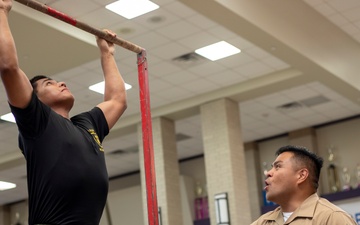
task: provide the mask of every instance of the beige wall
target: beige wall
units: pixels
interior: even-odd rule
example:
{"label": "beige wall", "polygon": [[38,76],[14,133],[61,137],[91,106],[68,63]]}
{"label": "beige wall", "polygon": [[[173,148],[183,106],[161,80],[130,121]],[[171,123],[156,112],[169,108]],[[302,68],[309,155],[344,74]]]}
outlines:
{"label": "beige wall", "polygon": [[130,225],[143,224],[144,218],[143,219],[142,202],[141,189],[140,185],[132,187],[118,190],[110,193],[108,197],[108,205],[110,213],[111,219],[113,225],[122,224]]}
{"label": "beige wall", "polygon": [[289,144],[288,137],[286,136],[282,136],[277,138],[265,140],[258,143],[258,145],[260,156],[260,162],[262,165],[265,161],[269,167],[273,162],[275,159],[275,153],[278,148],[282,146],[287,145]]}
{"label": "beige wall", "polygon": [[8,206],[1,206],[0,209],[0,225],[5,224],[11,224],[10,221],[10,207]]}

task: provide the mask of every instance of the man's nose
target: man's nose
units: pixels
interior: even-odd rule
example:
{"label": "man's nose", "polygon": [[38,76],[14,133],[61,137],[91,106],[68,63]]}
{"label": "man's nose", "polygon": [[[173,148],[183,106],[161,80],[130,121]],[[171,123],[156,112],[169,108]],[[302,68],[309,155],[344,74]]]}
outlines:
{"label": "man's nose", "polygon": [[66,86],[65,82],[58,82],[58,84],[60,87],[64,86],[62,87],[66,87]]}
{"label": "man's nose", "polygon": [[265,176],[267,177],[271,177],[272,176],[271,173],[272,169],[264,171]]}

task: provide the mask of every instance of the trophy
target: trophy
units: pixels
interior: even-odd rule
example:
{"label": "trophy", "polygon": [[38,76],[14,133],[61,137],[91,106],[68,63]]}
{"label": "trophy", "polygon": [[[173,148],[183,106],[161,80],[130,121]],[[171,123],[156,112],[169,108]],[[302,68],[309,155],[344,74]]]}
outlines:
{"label": "trophy", "polygon": [[20,222],[20,214],[17,212],[16,211],[15,218],[16,216],[16,221],[15,225],[22,225]]}
{"label": "trophy", "polygon": [[267,162],[263,162],[263,171],[264,179],[268,178],[267,177],[268,170],[268,166]]}
{"label": "trophy", "polygon": [[198,181],[196,182],[195,193],[195,200],[194,204],[195,212],[195,218],[196,220],[200,220],[209,218],[208,203],[208,199],[206,191],[206,188]]}
{"label": "trophy", "polygon": [[343,186],[342,189],[343,191],[347,191],[352,189],[350,182],[351,182],[351,176],[347,167],[344,167],[342,171],[341,177],[343,182]]}
{"label": "trophy", "polygon": [[355,175],[357,183],[357,184],[356,188],[360,188],[360,163],[358,163],[356,168]]}
{"label": "trophy", "polygon": [[334,162],[334,158],[335,158],[333,151],[333,147],[330,147],[328,150],[328,154],[329,154],[328,158],[329,162],[329,165],[327,169],[328,179],[330,190],[332,193],[340,191],[340,184],[337,171],[337,168]]}
{"label": "trophy", "polygon": [[202,197],[203,193],[203,188],[200,182],[198,180],[196,183],[195,193],[197,198],[200,197]]}

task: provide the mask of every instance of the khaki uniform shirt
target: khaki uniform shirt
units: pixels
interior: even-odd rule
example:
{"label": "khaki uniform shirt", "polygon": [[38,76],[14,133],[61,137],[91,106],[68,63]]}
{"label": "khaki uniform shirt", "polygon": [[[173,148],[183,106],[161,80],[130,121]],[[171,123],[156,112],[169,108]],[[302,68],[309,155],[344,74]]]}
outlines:
{"label": "khaki uniform shirt", "polygon": [[254,222],[250,225],[282,225],[286,224],[293,225],[357,225],[357,223],[352,219],[350,215],[335,205],[331,203],[327,200],[323,198],[319,198],[319,197],[316,193],[312,195],[301,204],[299,208],[297,208],[289,218],[284,222],[282,211],[280,207],[261,216]]}

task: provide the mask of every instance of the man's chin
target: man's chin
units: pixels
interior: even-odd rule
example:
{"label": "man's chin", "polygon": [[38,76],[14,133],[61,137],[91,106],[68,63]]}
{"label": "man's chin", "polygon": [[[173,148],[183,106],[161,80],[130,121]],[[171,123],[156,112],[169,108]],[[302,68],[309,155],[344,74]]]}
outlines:
{"label": "man's chin", "polygon": [[267,191],[265,198],[266,197],[267,202],[268,201],[271,201],[272,203],[273,199],[272,197]]}

